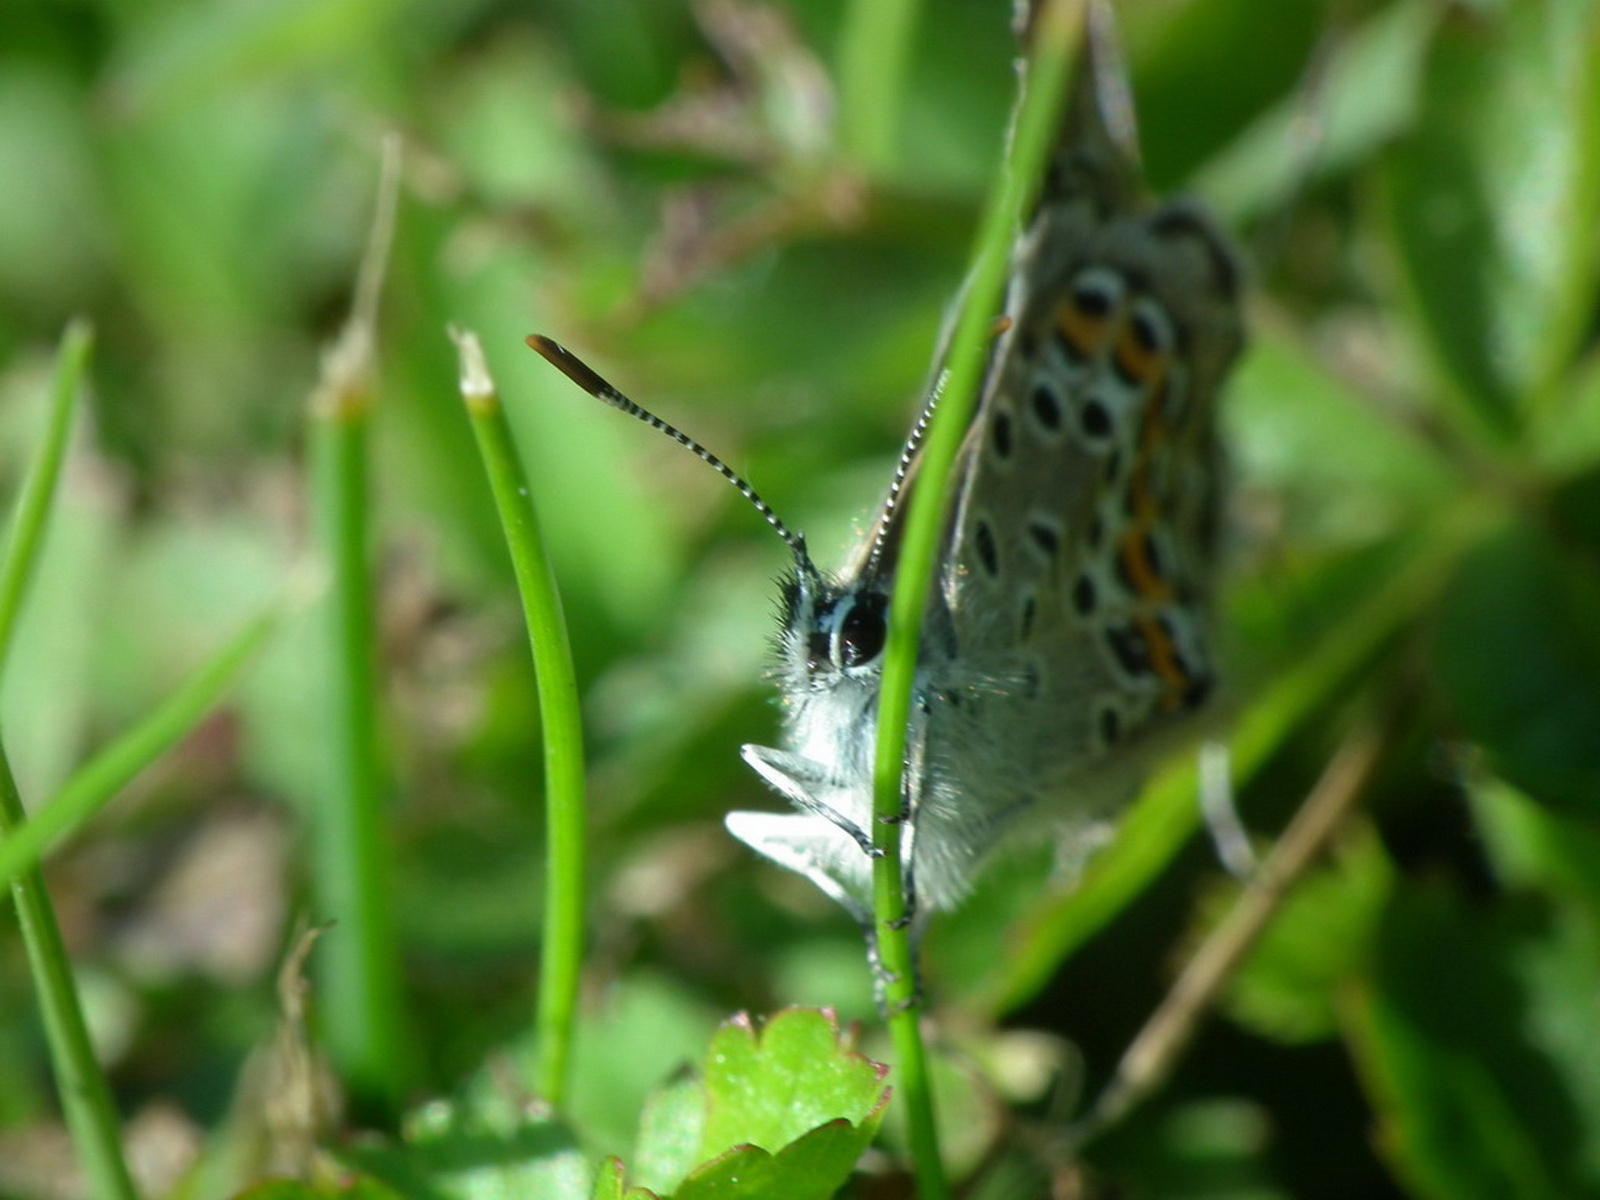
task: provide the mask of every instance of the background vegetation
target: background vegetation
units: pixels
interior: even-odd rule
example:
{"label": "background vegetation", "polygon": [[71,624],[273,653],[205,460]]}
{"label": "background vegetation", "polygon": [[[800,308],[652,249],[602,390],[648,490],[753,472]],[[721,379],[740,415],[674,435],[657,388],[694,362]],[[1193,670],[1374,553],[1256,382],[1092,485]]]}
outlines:
{"label": "background vegetation", "polygon": [[[900,70],[895,37],[840,0],[774,5],[657,2],[150,4],[54,0],[0,7],[0,488],[13,495],[44,436],[57,342],[75,314],[94,322],[88,389],[0,695],[4,740],[22,797],[36,810],[124,730],[137,727],[274,598],[312,553],[308,413],[321,355],[349,312],[387,130],[405,141],[396,238],[380,309],[370,464],[385,892],[398,964],[394,1040],[365,1057],[320,1024],[351,1103],[335,1129],[386,1129],[422,1098],[529,1087],[541,913],[542,772],[534,685],[503,540],[456,388],[450,320],[478,329],[516,432],[560,581],[584,709],[591,864],[583,1006],[569,1113],[588,1167],[632,1152],[641,1103],[738,1011],[825,1004],[864,1024],[865,1053],[886,1061],[857,931],[806,883],[760,863],[721,831],[727,809],[777,806],[736,758],[741,741],[771,741],[776,719],[763,678],[782,545],[693,458],[586,399],[520,343],[546,331],[744,470],[826,562],[836,560],[885,485],[993,175],[1013,85],[1007,5],[924,0]],[[1167,1086],[1084,1154],[1091,1185],[1166,1196],[1578,1196],[1600,1191],[1600,358],[1595,354],[1600,196],[1600,12],[1585,0],[1130,1],[1120,7],[1150,177],[1159,191],[1198,191],[1239,234],[1253,265],[1252,344],[1226,403],[1236,510],[1223,628],[1240,810],[1266,845],[1335,761],[1356,762],[1359,806],[1291,896]],[[283,1008],[273,979],[300,919],[325,920],[332,868],[308,836],[337,778],[332,649],[318,612],[298,611],[275,634],[227,700],[48,857],[46,879],[145,1194],[228,1195],[269,1169],[275,1146],[264,1063]],[[1193,764],[1181,761],[1072,897],[1049,885],[1049,862],[1017,862],[928,938],[925,977],[952,1170],[958,1179],[1045,1139],[1097,1092],[1185,959],[1238,895],[1193,827]],[[0,1196],[77,1194],[30,970],[14,922],[0,925]],[[404,1195],[456,1195],[445,1168],[389,1147],[362,1160]],[[513,1103],[474,1145],[497,1166],[526,1160]],[[314,999],[331,943],[353,936],[345,920],[310,951]]]}

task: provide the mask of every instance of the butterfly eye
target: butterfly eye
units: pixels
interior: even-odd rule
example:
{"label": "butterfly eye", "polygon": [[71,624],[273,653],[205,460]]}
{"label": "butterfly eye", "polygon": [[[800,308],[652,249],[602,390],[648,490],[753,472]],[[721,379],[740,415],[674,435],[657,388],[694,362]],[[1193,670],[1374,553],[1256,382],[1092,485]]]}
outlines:
{"label": "butterfly eye", "polygon": [[872,661],[882,652],[886,639],[887,597],[875,592],[865,592],[849,599],[838,623],[838,639],[837,662],[843,668],[857,667]]}
{"label": "butterfly eye", "polygon": [[874,590],[841,594],[819,606],[806,641],[808,671],[813,675],[846,671],[867,665],[880,655],[886,642],[887,624],[887,596]]}

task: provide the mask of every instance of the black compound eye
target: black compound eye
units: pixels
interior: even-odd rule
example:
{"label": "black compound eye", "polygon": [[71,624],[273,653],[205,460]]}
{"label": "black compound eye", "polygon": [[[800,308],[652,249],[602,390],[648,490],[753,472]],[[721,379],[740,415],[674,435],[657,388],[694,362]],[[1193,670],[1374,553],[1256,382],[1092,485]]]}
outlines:
{"label": "black compound eye", "polygon": [[865,592],[848,599],[838,623],[838,648],[839,666],[846,668],[856,667],[873,661],[882,651],[886,642],[887,619],[887,598],[879,593]]}
{"label": "black compound eye", "polygon": [[811,632],[807,639],[807,669],[813,673],[820,672],[831,660],[831,636],[826,632]]}

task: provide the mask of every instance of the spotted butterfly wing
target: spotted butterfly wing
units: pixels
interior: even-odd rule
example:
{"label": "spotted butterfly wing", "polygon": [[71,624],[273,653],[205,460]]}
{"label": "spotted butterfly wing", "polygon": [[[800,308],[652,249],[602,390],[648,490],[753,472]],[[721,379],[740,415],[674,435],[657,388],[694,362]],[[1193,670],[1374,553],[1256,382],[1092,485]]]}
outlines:
{"label": "spotted butterfly wing", "polygon": [[[924,910],[950,906],[964,895],[986,856],[1030,810],[1045,810],[1082,832],[1125,796],[1148,747],[1207,696],[1212,680],[1205,631],[1214,550],[1219,466],[1212,413],[1218,388],[1241,343],[1237,269],[1225,242],[1198,211],[1184,204],[1143,207],[1119,78],[1102,30],[1089,51],[1038,208],[1015,249],[1005,316],[956,472],[957,495],[923,632],[906,782],[910,805],[909,867]],[[885,617],[907,491],[914,485],[926,412],[911,436],[884,509],[856,559],[838,579],[821,576],[803,559],[787,587],[779,684],[786,710],[784,748],[745,746],[745,759],[798,810],[794,814],[732,813],[728,828],[764,855],[807,876],[864,921],[870,909],[871,782]]]}

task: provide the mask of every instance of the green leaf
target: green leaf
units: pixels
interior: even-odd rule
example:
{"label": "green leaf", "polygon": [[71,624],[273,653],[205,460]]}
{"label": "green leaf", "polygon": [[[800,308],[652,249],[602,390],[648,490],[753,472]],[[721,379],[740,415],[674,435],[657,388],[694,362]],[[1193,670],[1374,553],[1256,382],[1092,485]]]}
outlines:
{"label": "green leaf", "polygon": [[1394,886],[1395,871],[1373,830],[1363,826],[1342,840],[1331,863],[1309,874],[1295,889],[1231,985],[1225,1002],[1229,1014],[1240,1024],[1283,1042],[1304,1043],[1332,1036],[1338,1030],[1337,993],[1363,970],[1385,905]]}
{"label": "green leaf", "polygon": [[[1223,414],[1229,451],[1245,495],[1270,497],[1288,538],[1300,552],[1326,546],[1364,545],[1413,527],[1459,487],[1449,467],[1434,448],[1336,376],[1281,325],[1260,328],[1232,380]],[[1330,446],[1361,447],[1358,454],[1329,454]]]}
{"label": "green leaf", "polygon": [[747,1016],[732,1018],[719,1029],[709,1048],[705,1071],[708,1111],[700,1146],[707,1155],[747,1143],[774,1150],[783,1147],[824,1123],[842,1118],[864,1129],[863,1149],[878,1125],[889,1092],[882,1082],[888,1069],[858,1054],[850,1037],[842,1036],[832,1012],[790,1008],[770,1018],[759,1032]]}
{"label": "green leaf", "polygon": [[350,1162],[406,1196],[426,1196],[430,1200],[588,1200],[594,1188],[594,1170],[570,1129],[551,1116],[531,1111],[523,1099],[511,1097],[486,1073],[455,1099],[431,1102],[407,1116],[399,1143],[364,1144],[347,1151]]}
{"label": "green leaf", "polygon": [[674,1196],[674,1200],[805,1200],[826,1200],[839,1190],[871,1138],[871,1132],[840,1118],[808,1132],[773,1155],[756,1146],[738,1146],[692,1173]]}
{"label": "green leaf", "polygon": [[639,1137],[632,1165],[633,1177],[638,1184],[648,1188],[671,1189],[701,1161],[699,1150],[705,1121],[706,1097],[704,1081],[696,1077],[683,1079],[659,1089],[647,1101],[641,1118]]}
{"label": "green leaf", "polygon": [[1196,169],[1211,151],[1285,91],[1294,88],[1303,63],[1315,45],[1317,34],[1315,6],[1296,4],[1263,5],[1252,0],[1189,0],[1181,4],[1153,7],[1117,6],[1125,24],[1129,56],[1134,70],[1142,157],[1157,191],[1166,192]]}
{"label": "green leaf", "polygon": [[331,1184],[309,1184],[298,1181],[280,1179],[264,1181],[238,1194],[235,1200],[397,1200],[396,1193],[372,1179],[358,1179]]}
{"label": "green leaf", "polygon": [[1600,11],[1587,0],[1525,0],[1472,10],[1457,9],[1442,27],[1427,67],[1419,121],[1386,163],[1387,195],[1396,250],[1422,327],[1443,370],[1470,401],[1477,419],[1503,432],[1517,427],[1529,399],[1549,387],[1584,335],[1594,296],[1595,212],[1600,203]]}
{"label": "green leaf", "polygon": [[1471,780],[1468,790],[1477,832],[1498,877],[1507,888],[1541,889],[1587,906],[1591,918],[1600,921],[1600,824],[1555,811],[1541,805],[1502,780],[1489,778]]}
{"label": "green leaf", "polygon": [[634,1145],[640,1113],[662,1082],[698,1059],[717,1025],[716,1014],[689,994],[683,986],[661,977],[643,973],[622,979],[612,986],[604,1004],[581,1014],[576,1047],[576,1060],[581,1066],[574,1079],[569,1114],[574,1126],[583,1130],[586,1143],[601,1153],[627,1154]]}
{"label": "green leaf", "polygon": [[1600,1109],[1600,1044],[1594,1037],[1593,997],[1600,991],[1600,943],[1595,922],[1565,908],[1538,904],[1477,910],[1441,887],[1396,903],[1384,930],[1371,995],[1351,1012],[1359,1058],[1381,1126],[1381,1146],[1413,1195],[1457,1200],[1591,1196],[1600,1185],[1600,1149],[1595,1132]]}
{"label": "green leaf", "polygon": [[1434,651],[1436,665],[1466,735],[1483,746],[1496,770],[1543,802],[1563,805],[1592,817],[1600,811],[1600,649],[1600,584],[1589,561],[1567,552],[1548,535],[1529,526],[1515,526],[1487,541],[1463,561],[1456,578],[1446,591]]}
{"label": "green leaf", "polygon": [[[1309,181],[1352,169],[1411,123],[1417,105],[1422,62],[1441,12],[1436,0],[1404,0],[1383,8],[1346,36],[1332,39],[1327,61],[1315,84],[1296,86],[1207,163],[1192,180],[1192,190],[1232,227],[1294,206]],[[1316,125],[1314,140],[1308,141],[1307,124]]]}
{"label": "green leaf", "polygon": [[624,1166],[619,1159],[612,1157],[604,1162],[597,1174],[591,1200],[658,1200],[657,1193],[641,1187],[626,1187],[624,1181]]}
{"label": "green leaf", "polygon": [[743,1014],[724,1023],[708,1046],[703,1080],[679,1080],[656,1093],[647,1104],[641,1128],[634,1177],[664,1194],[676,1186],[675,1200],[706,1200],[711,1197],[772,1198],[776,1200],[825,1200],[840,1188],[875,1135],[887,1105],[886,1068],[860,1055],[851,1036],[842,1035],[832,1012],[789,1008],[769,1019],[760,1030]]}

